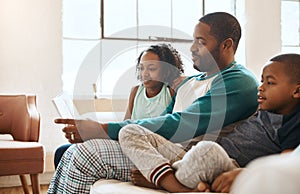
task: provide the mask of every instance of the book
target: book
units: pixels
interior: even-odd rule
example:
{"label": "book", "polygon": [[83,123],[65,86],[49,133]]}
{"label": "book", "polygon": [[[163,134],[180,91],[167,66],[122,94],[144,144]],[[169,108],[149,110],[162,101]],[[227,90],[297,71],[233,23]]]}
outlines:
{"label": "book", "polygon": [[67,93],[63,93],[53,98],[52,101],[57,110],[59,114],[62,118],[74,118],[79,116],[78,110],[77,109],[73,102],[73,101],[70,95],[66,94]]}

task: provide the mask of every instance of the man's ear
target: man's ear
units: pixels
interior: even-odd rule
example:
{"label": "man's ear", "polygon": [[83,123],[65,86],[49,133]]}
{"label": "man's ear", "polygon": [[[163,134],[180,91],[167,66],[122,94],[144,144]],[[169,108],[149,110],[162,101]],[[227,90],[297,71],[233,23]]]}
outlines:
{"label": "man's ear", "polygon": [[233,40],[230,38],[226,38],[228,39],[224,40],[222,46],[223,44],[223,49],[228,49],[232,47],[233,47]]}

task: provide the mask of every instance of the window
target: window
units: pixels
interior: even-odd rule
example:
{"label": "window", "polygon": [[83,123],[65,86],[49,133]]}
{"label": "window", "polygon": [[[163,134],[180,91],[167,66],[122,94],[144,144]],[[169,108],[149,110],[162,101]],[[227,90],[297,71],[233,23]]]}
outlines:
{"label": "window", "polygon": [[[63,13],[62,17],[63,23],[63,73],[62,77],[63,83],[63,91],[66,92],[71,93],[75,90],[79,90],[80,86],[76,87],[76,79],[79,83],[78,76],[82,68],[82,64],[87,56],[94,47],[98,44],[100,40],[99,36],[100,32],[100,1],[96,0],[63,0]],[[86,86],[91,93],[92,91],[92,86]],[[81,84],[85,85],[84,83]]]}
{"label": "window", "polygon": [[188,0],[184,1],[180,0],[101,0],[63,0],[63,90],[77,96],[94,97],[93,84],[97,84],[97,96],[110,95],[128,95],[130,90],[133,85],[137,84],[135,73],[135,60],[139,53],[151,44],[159,42],[171,42],[174,47],[178,49],[182,56],[185,66],[186,76],[197,73],[192,67],[189,48],[191,43],[194,26],[197,20],[204,14],[215,11],[225,11],[235,14],[235,0]]}
{"label": "window", "polygon": [[282,38],[282,52],[294,52],[299,53],[300,51],[300,22],[300,0],[282,0],[281,3],[282,3],[281,8],[281,18],[282,32],[281,30]]}
{"label": "window", "polygon": [[[119,0],[103,0],[103,34],[102,38],[117,38],[145,40],[155,40],[155,37],[190,39],[193,31],[194,23],[193,19],[196,21],[199,17],[199,13],[202,13],[202,1],[196,0],[189,0],[188,2],[180,0],[129,0],[125,1]],[[117,4],[120,6],[115,6]]]}

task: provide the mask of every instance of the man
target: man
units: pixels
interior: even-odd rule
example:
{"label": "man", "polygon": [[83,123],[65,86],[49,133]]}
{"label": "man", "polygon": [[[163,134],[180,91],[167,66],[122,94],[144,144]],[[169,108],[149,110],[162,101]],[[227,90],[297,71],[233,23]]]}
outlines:
{"label": "man", "polygon": [[62,129],[71,143],[85,142],[69,148],[64,155],[50,184],[48,193],[89,193],[90,186],[99,179],[115,179],[123,181],[131,181],[131,172],[132,164],[128,158],[123,154],[117,141],[119,132],[122,127],[128,124],[137,124],[146,128],[166,138],[173,142],[182,142],[204,134],[210,132],[217,130],[233,122],[247,118],[257,109],[257,82],[252,74],[244,67],[238,64],[234,61],[234,57],[241,35],[241,29],[239,24],[235,17],[227,13],[221,12],[204,15],[199,21],[194,30],[194,40],[191,48],[194,64],[194,68],[202,72],[201,74],[186,78],[178,88],[176,95],[171,103],[162,116],[134,121],[130,120],[114,123],[101,123],[85,120],[57,119],[55,123],[66,124],[68,125]]}

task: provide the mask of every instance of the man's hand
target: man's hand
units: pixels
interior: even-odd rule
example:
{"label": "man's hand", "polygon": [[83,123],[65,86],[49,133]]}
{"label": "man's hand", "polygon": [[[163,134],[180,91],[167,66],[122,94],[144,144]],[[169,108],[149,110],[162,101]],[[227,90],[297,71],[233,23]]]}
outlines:
{"label": "man's hand", "polygon": [[230,189],[234,181],[239,174],[243,169],[244,168],[238,168],[227,172],[225,172],[223,173],[216,178],[211,186],[211,189],[216,192],[230,193]]}
{"label": "man's hand", "polygon": [[92,139],[108,138],[106,125],[90,120],[81,120],[69,119],[65,119],[59,118],[61,119],[55,119],[55,123],[59,124],[63,124],[67,125],[61,130],[65,133],[65,136],[71,144],[72,143],[79,143],[87,140]]}

